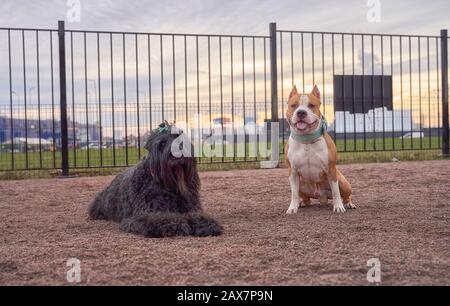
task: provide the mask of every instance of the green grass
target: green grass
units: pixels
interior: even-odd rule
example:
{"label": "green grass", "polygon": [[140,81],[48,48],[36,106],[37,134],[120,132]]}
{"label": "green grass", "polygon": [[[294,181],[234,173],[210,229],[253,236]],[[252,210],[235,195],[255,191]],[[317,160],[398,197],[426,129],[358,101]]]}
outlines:
{"label": "green grass", "polygon": [[342,152],[347,151],[371,151],[402,150],[406,150],[439,149],[441,142],[441,138],[437,137],[426,137],[422,138],[411,139],[393,138],[377,138],[367,139],[364,143],[364,139],[357,139],[356,142],[353,138],[349,138],[346,140],[338,140],[336,144],[338,151]]}
{"label": "green grass", "polygon": [[[359,163],[391,161],[394,157],[402,161],[439,159],[441,152],[439,148],[441,140],[437,137],[426,137],[421,139],[403,139],[399,138],[369,139],[365,142],[361,139],[354,141],[354,139],[340,140],[336,142],[339,153],[339,163]],[[139,150],[135,148],[128,148],[128,158],[125,147],[116,150],[108,149],[98,150],[100,149],[80,150],[69,150],[69,162],[71,174],[82,175],[101,175],[114,174],[121,171],[128,165],[135,165],[139,160]],[[60,170],[54,169],[54,165],[59,169],[61,161],[61,152],[52,152],[46,151],[41,153],[37,152],[28,152],[28,161],[25,153],[14,153],[14,172],[12,168],[12,154],[8,152],[0,152],[0,179],[14,179],[26,177],[52,177],[60,175]],[[255,144],[240,144],[235,147],[231,145],[225,145],[224,153],[236,151],[246,152],[246,157],[204,157],[199,158],[199,170],[223,170],[247,168],[260,168],[259,160],[266,160],[261,157],[257,160],[253,157],[248,157],[255,153]],[[283,144],[280,142],[280,160],[284,161],[284,154]],[[141,157],[145,156],[147,150],[141,149]]]}

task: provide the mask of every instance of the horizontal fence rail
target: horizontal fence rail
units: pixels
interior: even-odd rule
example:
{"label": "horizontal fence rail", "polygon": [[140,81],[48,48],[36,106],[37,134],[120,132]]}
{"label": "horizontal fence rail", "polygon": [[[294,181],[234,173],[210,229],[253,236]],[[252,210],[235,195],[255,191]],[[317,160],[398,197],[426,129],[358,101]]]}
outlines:
{"label": "horizontal fence rail", "polygon": [[[437,36],[299,31],[278,30],[272,22],[268,36],[92,31],[66,29],[61,21],[58,29],[0,28],[0,171],[39,170],[56,170],[68,175],[70,170],[97,168],[127,167],[137,163],[146,153],[144,146],[149,133],[163,121],[174,122],[188,134],[195,146],[201,147],[197,160],[204,164],[218,163],[257,162],[279,159],[266,153],[279,145],[280,158],[289,135],[289,125],[285,119],[287,97],[294,84],[302,92],[310,92],[314,83],[320,87],[322,96],[322,113],[329,123],[329,132],[335,140],[339,151],[346,154],[381,152],[429,152],[430,156],[448,155],[448,65],[447,32]],[[279,142],[270,141],[272,123],[279,123]],[[232,138],[221,135],[225,130]]]}

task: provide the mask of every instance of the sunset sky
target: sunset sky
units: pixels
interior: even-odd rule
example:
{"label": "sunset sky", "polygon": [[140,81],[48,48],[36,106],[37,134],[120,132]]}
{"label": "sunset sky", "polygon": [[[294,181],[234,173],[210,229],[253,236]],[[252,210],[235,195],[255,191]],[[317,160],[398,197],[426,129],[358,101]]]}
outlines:
{"label": "sunset sky", "polygon": [[[338,2],[329,0],[320,1],[260,0],[219,1],[215,0],[181,0],[161,1],[139,0],[134,1],[106,0],[83,0],[79,1],[49,0],[32,1],[24,0],[1,0],[0,5],[0,27],[56,28],[58,20],[66,20],[66,29],[168,33],[268,35],[269,22],[277,22],[278,29],[287,30],[404,34],[439,35],[440,29],[450,28],[448,14],[450,7],[448,0],[427,1],[375,1],[355,0]],[[257,96],[253,97],[251,56],[245,56],[245,78],[248,83],[245,95],[247,101],[263,99],[263,62],[261,42],[257,42],[256,76],[257,80]],[[173,89],[175,85],[178,101],[184,97],[184,74],[177,70],[174,85],[171,74],[171,40],[166,40],[165,45],[164,64],[166,72],[164,93],[167,101],[173,100]],[[9,104],[9,84],[6,39],[6,31],[0,32],[0,106]],[[20,102],[23,97],[21,58],[20,36],[13,36],[13,60],[13,89],[17,94],[14,99]],[[75,87],[77,101],[85,99],[84,63],[81,44],[77,44],[74,51]],[[327,77],[325,84],[321,84],[320,73],[315,80],[329,93],[332,91],[330,37],[326,37],[324,55]],[[89,59],[90,65],[87,72],[89,99],[95,100],[97,69],[95,54],[93,60]],[[36,101],[36,76],[32,51],[29,51],[28,89],[31,101]],[[207,96],[207,73],[204,57],[205,41],[201,41],[200,88],[201,101]],[[117,100],[120,101],[123,72],[121,58],[114,59],[115,84]],[[127,81],[129,100],[136,101],[135,66],[127,65]],[[47,101],[49,97],[48,73],[49,61],[41,60],[42,70],[41,97]],[[109,99],[109,78],[108,66],[103,62],[101,66],[102,79],[101,86],[104,103]],[[190,62],[188,67],[189,81],[189,100],[196,101],[195,66]],[[412,82],[414,96],[418,91],[418,52],[413,50]],[[368,2],[380,3],[380,22],[369,22],[367,14],[370,9]],[[431,49],[431,90],[437,89],[434,40]],[[66,17],[73,4],[80,3],[80,22],[69,22]],[[286,95],[292,83],[301,83],[298,75],[293,81],[290,77],[290,70],[286,67],[282,93]],[[140,67],[138,73],[144,83],[140,87],[140,99],[148,99],[149,91],[144,84],[148,72]],[[156,69],[152,76],[155,86],[153,93],[156,101],[161,95],[159,85],[161,78]],[[218,70],[212,72],[212,94],[215,101],[218,96]],[[370,58],[372,54],[366,49],[362,57],[361,46],[355,46],[356,64],[361,66],[361,57]],[[237,52],[233,67],[238,79],[242,69],[242,60]],[[158,68],[160,59],[157,41],[152,56],[153,65]],[[176,65],[180,70],[183,65],[182,49],[176,50]],[[394,77],[395,105],[399,105],[399,80]],[[236,81],[235,88],[236,101],[242,98],[242,85]],[[377,63],[374,73],[380,73],[380,53],[375,50],[374,58]],[[312,87],[311,68],[306,64],[307,86]],[[404,99],[409,99],[409,80],[405,79]],[[218,67],[217,50],[213,53],[212,68]],[[140,41],[139,46],[140,54],[145,53],[145,41]],[[33,51],[33,37],[30,32],[28,48]],[[423,52],[420,61],[423,69],[426,64]],[[121,49],[120,40],[114,42],[114,47]],[[299,59],[295,57],[295,68],[298,73]],[[398,55],[394,55],[397,62],[394,69],[398,70],[399,62]],[[107,50],[102,50],[102,58],[108,58]],[[133,48],[132,38],[127,44],[127,48]],[[349,50],[346,49],[346,62],[349,63]],[[225,49],[224,53],[226,68],[228,55]],[[231,73],[227,69],[223,73],[226,78]],[[247,42],[246,51],[251,52],[251,46]],[[230,99],[230,92],[225,92],[225,99]],[[333,102],[326,107],[330,114]],[[95,43],[95,37],[91,38],[90,47]],[[291,58],[284,52],[285,62]],[[305,53],[311,52],[310,47],[305,47]],[[229,83],[225,79],[224,86],[228,89]],[[144,56],[142,66],[149,60]],[[47,43],[44,36],[41,47]],[[339,39],[335,51],[339,52]],[[212,41],[213,46],[217,46],[217,41]],[[433,104],[433,115],[437,112]],[[40,55],[46,57],[44,50]],[[194,42],[188,42],[192,48]],[[316,60],[320,61],[320,52]],[[399,48],[396,44],[394,52]],[[316,69],[322,69],[317,64]]]}
{"label": "sunset sky", "polygon": [[[68,28],[108,30],[119,30],[161,32],[179,32],[265,35],[268,31],[268,22],[277,21],[279,28],[301,30],[363,32],[409,33],[437,35],[442,28],[450,28],[450,21],[448,14],[450,3],[446,0],[425,1],[421,0],[379,1],[381,6],[381,22],[369,23],[366,17],[368,9],[366,0],[349,0],[336,2],[332,0],[313,1],[309,0],[175,0],[168,1],[142,0],[127,1],[119,0],[81,0],[81,23],[68,25]],[[0,4],[0,27],[34,27],[55,28],[57,20],[66,19],[68,1],[64,0],[2,0]]]}

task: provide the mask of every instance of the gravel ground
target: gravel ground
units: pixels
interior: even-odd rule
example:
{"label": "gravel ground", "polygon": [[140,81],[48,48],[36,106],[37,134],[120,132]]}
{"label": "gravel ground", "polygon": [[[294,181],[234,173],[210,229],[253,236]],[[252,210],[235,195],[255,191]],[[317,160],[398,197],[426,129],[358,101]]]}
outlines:
{"label": "gravel ground", "polygon": [[0,181],[0,284],[66,285],[67,259],[75,257],[81,261],[81,284],[210,285],[266,285],[357,284],[366,285],[367,261],[372,258],[380,258],[383,285],[450,285],[450,161],[432,161],[378,164],[347,165],[339,167],[353,185],[355,203],[359,208],[341,215],[333,214],[330,207],[316,205],[301,209],[297,215],[287,216],[285,212],[290,202],[290,190],[286,169],[264,170],[245,170],[201,173],[203,208],[223,224],[225,231],[223,236],[212,238],[192,238],[148,239],[122,232],[116,223],[87,220],[86,208],[95,195],[111,181],[113,177],[95,177],[41,180]]}

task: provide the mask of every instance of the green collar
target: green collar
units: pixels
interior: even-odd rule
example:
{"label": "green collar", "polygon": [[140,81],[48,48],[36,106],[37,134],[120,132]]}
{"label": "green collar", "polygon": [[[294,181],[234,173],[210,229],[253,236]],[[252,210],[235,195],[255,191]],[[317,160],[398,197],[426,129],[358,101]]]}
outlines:
{"label": "green collar", "polygon": [[327,123],[326,119],[322,116],[321,122],[321,126],[315,132],[311,134],[301,135],[297,133],[292,129],[291,130],[291,134],[290,136],[295,140],[301,143],[311,143],[315,141],[321,137],[327,129]]}

